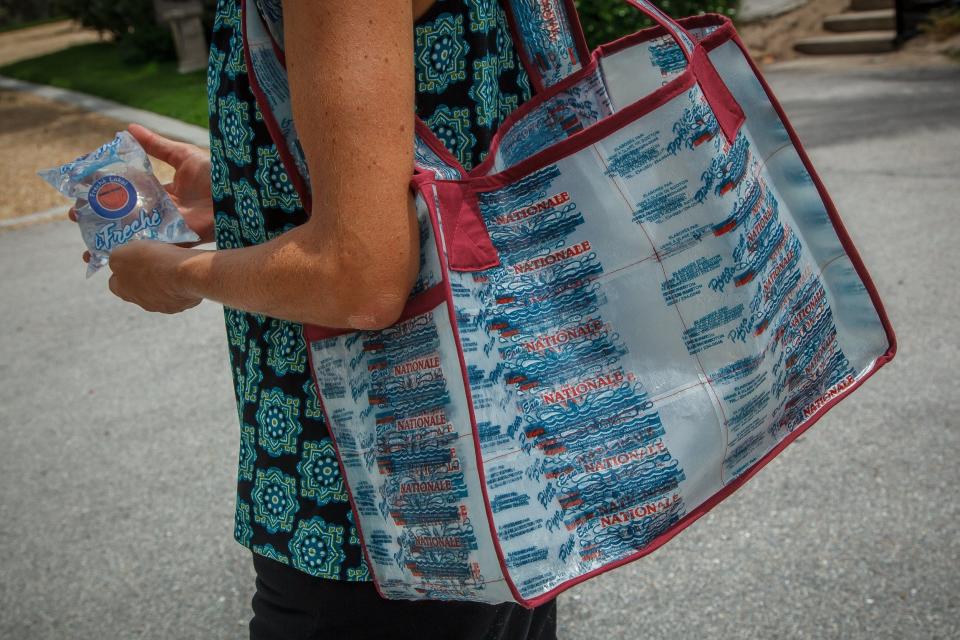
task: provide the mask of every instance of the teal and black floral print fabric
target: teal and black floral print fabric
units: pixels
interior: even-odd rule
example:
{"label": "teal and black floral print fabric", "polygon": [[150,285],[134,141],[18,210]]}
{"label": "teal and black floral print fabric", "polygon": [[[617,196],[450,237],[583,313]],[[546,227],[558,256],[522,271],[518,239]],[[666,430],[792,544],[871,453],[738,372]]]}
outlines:
{"label": "teal and black floral print fabric", "polygon": [[[234,536],[237,541],[258,553],[318,577],[355,581],[370,580],[331,441],[307,363],[307,349],[301,325],[226,308],[225,319],[240,427],[240,448]],[[530,97],[529,82],[514,49],[504,12],[496,0],[439,0],[413,27],[417,113],[467,168],[479,163],[497,127],[511,111]],[[306,221],[307,215],[277,152],[249,86],[243,54],[240,0],[218,0],[208,70],[212,180],[217,248],[238,248],[264,242]],[[263,10],[279,11],[280,0],[263,0]]]}
{"label": "teal and black floral print fabric", "polygon": [[467,170],[482,161],[494,133],[502,121],[531,95],[530,82],[514,48],[505,12],[497,0],[438,0],[414,27],[417,113]]}

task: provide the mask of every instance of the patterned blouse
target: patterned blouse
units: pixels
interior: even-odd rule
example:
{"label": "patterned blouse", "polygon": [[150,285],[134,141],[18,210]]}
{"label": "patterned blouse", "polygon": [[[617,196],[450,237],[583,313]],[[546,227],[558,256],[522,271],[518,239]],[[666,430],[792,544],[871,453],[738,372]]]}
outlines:
{"label": "patterned blouse", "polygon": [[[299,324],[225,308],[225,320],[240,428],[240,448],[234,537],[253,551],[318,577],[353,581],[370,580],[344,486],[307,363],[307,347]],[[514,49],[504,11],[497,0],[438,0],[413,27],[417,113],[467,169],[480,162],[499,123],[531,95],[529,80]],[[216,240],[219,250],[263,243],[306,221],[308,217],[272,142],[249,85],[243,53],[240,0],[218,0],[208,67],[208,95]],[[264,0],[262,6],[277,11],[280,0]]]}

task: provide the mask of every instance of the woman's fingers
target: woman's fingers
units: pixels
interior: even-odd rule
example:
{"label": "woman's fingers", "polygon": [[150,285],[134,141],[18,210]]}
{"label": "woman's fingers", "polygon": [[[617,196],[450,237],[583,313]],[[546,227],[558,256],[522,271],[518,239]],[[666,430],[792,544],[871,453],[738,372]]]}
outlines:
{"label": "woman's fingers", "polygon": [[128,130],[144,149],[148,155],[152,156],[176,168],[189,153],[192,145],[174,141],[157,134],[143,126],[132,123],[128,125]]}

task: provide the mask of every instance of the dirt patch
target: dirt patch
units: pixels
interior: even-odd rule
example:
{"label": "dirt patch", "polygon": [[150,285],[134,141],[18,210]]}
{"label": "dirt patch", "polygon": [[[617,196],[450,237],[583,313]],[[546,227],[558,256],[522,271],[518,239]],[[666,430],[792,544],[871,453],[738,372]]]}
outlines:
{"label": "dirt patch", "polygon": [[930,35],[922,34],[908,41],[903,48],[904,52],[914,55],[934,54],[948,59],[951,57],[956,58],[960,53],[960,32],[945,38],[936,38]]}
{"label": "dirt patch", "polygon": [[[0,90],[0,146],[3,150],[0,160],[0,219],[7,219],[70,204],[68,200],[47,185],[36,175],[37,171],[69,161],[108,141],[127,124],[67,105],[20,92]],[[154,160],[154,169],[162,182],[169,181],[173,172],[169,166]]]}
{"label": "dirt patch", "polygon": [[823,19],[830,15],[843,13],[849,8],[850,0],[810,0],[803,7],[781,15],[745,24],[737,24],[737,30],[755,59],[762,65],[776,63],[779,68],[805,67],[822,68],[847,68],[858,66],[873,68],[882,67],[915,67],[938,66],[955,64],[950,57],[951,52],[960,52],[960,36],[955,36],[944,41],[936,41],[929,36],[921,35],[906,42],[896,51],[878,54],[838,55],[809,55],[796,52],[792,47],[796,42],[805,38],[837,34],[823,29]]}
{"label": "dirt patch", "polygon": [[762,64],[783,61],[805,56],[793,50],[793,44],[804,38],[829,34],[823,27],[823,19],[827,16],[844,12],[850,6],[850,0],[810,0],[804,5],[787,13],[745,24],[738,24],[737,30],[755,59]]}
{"label": "dirt patch", "polygon": [[98,32],[84,28],[69,19],[28,28],[11,31],[0,34],[0,66],[58,51],[76,45],[103,41]]}

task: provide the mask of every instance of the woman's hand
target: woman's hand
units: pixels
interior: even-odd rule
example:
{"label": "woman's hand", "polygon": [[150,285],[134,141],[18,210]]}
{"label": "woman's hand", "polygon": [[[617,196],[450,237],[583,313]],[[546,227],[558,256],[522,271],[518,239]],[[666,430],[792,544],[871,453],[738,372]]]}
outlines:
{"label": "woman's hand", "polygon": [[[168,139],[140,125],[130,124],[128,130],[148,154],[172,166],[175,171],[173,181],[163,186],[173,202],[178,208],[186,223],[200,238],[199,244],[214,241],[214,215],[211,191],[211,166],[208,152],[194,145]],[[70,220],[77,221],[75,209],[71,208],[69,214]],[[89,252],[84,252],[83,257],[85,262],[89,261]]]}
{"label": "woman's hand", "polygon": [[[149,310],[174,313],[207,298],[229,307],[281,319],[327,327],[378,329],[392,325],[401,316],[417,275],[420,254],[418,218],[410,188],[414,167],[414,51],[410,32],[413,19],[410,0],[384,0],[380,2],[328,3],[305,0],[284,0],[285,43],[294,118],[310,171],[312,212],[308,220],[264,242],[240,248],[211,251],[139,241],[120,247],[111,254],[111,291]],[[179,169],[171,189],[181,207],[202,200],[202,208],[209,212],[208,165],[204,156],[201,163],[188,145],[156,144],[157,138],[131,127],[147,149]],[[191,158],[204,175],[202,181],[186,179],[200,170],[186,171]]]}
{"label": "woman's hand", "polygon": [[[130,124],[128,130],[148,154],[170,165],[175,169],[174,180],[163,186],[188,225],[201,238],[198,243],[176,245],[153,241],[139,240],[117,247],[110,253],[109,264],[112,274],[109,281],[109,288],[117,297],[137,305],[148,311],[171,314],[180,312],[198,305],[202,299],[182,290],[179,283],[178,268],[189,252],[187,247],[213,240],[214,222],[209,154],[195,145],[174,141],[159,135],[140,125]],[[70,220],[77,221],[76,209],[71,208],[69,214]],[[83,260],[88,263],[90,257],[89,251],[84,251]]]}
{"label": "woman's hand", "polygon": [[148,311],[170,314],[178,313],[198,305],[202,299],[183,290],[178,270],[191,251],[185,248],[163,242],[139,240],[118,247],[110,253],[109,264],[112,274],[109,281],[109,289],[119,298],[135,304]]}
{"label": "woman's hand", "polygon": [[164,186],[174,204],[177,206],[187,225],[200,237],[200,242],[212,242],[214,238],[214,215],[211,191],[211,165],[209,153],[194,145],[171,140],[153,132],[141,125],[129,124],[128,130],[140,144],[148,154],[172,166],[175,171],[173,181]]}

